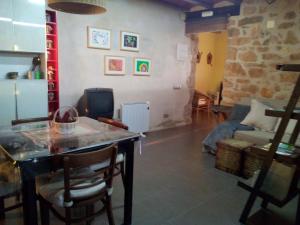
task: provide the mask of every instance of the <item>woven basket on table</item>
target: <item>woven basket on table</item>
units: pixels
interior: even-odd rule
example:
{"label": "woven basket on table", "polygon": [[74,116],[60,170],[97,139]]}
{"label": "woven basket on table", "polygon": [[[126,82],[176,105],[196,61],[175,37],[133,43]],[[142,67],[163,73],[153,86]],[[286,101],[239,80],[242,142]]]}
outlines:
{"label": "woven basket on table", "polygon": [[234,139],[230,138],[231,139],[225,139],[218,142],[217,143],[216,163],[215,166],[218,169],[240,176],[242,176],[243,166],[243,161],[244,151],[254,144],[248,142]]}
{"label": "woven basket on table", "polygon": [[[77,123],[78,125],[79,119],[78,112],[75,107],[69,106],[64,106],[66,107],[62,107],[58,109],[57,109],[53,117],[53,119],[51,123],[51,127],[56,133],[63,134],[72,134],[75,130]],[[58,113],[63,111],[63,109],[67,111],[71,110],[72,111],[73,111],[75,115],[75,119],[77,119],[73,122],[65,123],[60,122],[56,122],[56,119],[58,115]]]}

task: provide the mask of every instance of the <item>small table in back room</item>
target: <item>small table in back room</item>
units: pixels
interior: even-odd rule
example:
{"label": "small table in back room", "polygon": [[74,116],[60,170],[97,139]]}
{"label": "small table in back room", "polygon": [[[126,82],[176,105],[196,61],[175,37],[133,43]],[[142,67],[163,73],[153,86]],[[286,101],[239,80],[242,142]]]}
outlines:
{"label": "small table in back room", "polygon": [[134,143],[139,140],[139,135],[86,117],[80,117],[77,127],[72,135],[59,135],[54,133],[49,127],[48,121],[25,124],[12,127],[0,127],[0,151],[4,152],[12,162],[16,163],[19,167],[21,172],[23,205],[23,215],[24,225],[38,225],[35,186],[35,177],[41,174],[51,172],[51,159],[56,154],[60,154],[93,151],[116,142],[123,147],[119,149],[125,153],[125,172],[124,215],[124,225],[130,225],[132,221],[133,176],[134,156]]}

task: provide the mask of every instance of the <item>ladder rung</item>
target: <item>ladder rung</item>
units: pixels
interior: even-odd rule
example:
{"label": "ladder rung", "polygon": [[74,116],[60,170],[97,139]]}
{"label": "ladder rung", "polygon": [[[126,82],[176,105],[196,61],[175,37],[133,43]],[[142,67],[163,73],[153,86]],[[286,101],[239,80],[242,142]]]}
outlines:
{"label": "ladder rung", "polygon": [[[289,192],[285,199],[281,200],[277,199],[270,195],[261,191],[258,192],[258,196],[264,199],[266,199],[271,203],[279,207],[283,207],[286,204],[292,199],[296,196],[297,196],[298,192],[297,190],[293,190],[295,191],[290,192],[292,191]],[[253,190],[253,187],[241,181],[238,181],[238,186],[250,192],[254,191]]]}
{"label": "ladder rung", "polygon": [[276,66],[277,71],[278,70],[285,71],[297,72],[300,72],[300,64],[280,64]]}
{"label": "ladder rung", "polygon": [[[285,115],[285,111],[283,110],[266,110],[265,113],[266,116],[281,117],[283,117]],[[294,119],[299,120],[300,118],[300,111],[294,111],[294,114],[293,112],[291,118]]]}

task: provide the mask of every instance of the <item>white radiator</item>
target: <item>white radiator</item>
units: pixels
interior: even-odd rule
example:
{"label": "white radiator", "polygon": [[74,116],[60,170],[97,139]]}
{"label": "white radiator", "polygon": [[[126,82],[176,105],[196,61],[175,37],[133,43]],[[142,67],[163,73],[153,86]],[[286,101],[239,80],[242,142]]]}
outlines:
{"label": "white radiator", "polygon": [[150,106],[149,102],[141,102],[139,103],[125,103],[121,105],[121,117],[122,123],[126,124],[129,128],[129,131],[139,133],[141,133],[149,131],[149,124],[150,110]]}

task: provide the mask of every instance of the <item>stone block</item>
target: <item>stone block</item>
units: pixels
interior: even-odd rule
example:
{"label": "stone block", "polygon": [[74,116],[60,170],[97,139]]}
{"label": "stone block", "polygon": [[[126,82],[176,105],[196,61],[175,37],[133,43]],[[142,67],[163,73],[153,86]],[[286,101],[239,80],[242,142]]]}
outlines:
{"label": "stone block", "polygon": [[241,64],[237,63],[226,63],[225,68],[225,77],[226,75],[231,76],[245,76],[246,74],[245,70],[242,68]]}
{"label": "stone block", "polygon": [[298,78],[298,74],[294,73],[283,73],[281,74],[280,75],[280,82],[281,82],[294,83],[292,84],[296,83],[296,82]]}
{"label": "stone block", "polygon": [[264,60],[280,60],[283,58],[279,55],[274,53],[265,53],[267,54],[263,54],[262,56]]}
{"label": "stone block", "polygon": [[237,28],[230,28],[226,31],[228,32],[228,37],[233,37],[241,35],[240,34],[240,30]]}
{"label": "stone block", "polygon": [[289,19],[287,20],[295,19],[296,15],[297,14],[293,11],[289,11],[291,12],[287,12],[284,16],[284,19]]}
{"label": "stone block", "polygon": [[239,55],[239,59],[246,62],[255,62],[257,60],[257,56],[255,52],[251,51],[247,51],[245,52],[241,52]]}
{"label": "stone block", "polygon": [[236,60],[237,54],[237,49],[232,47],[229,47],[227,53],[227,59],[234,60]]}
{"label": "stone block", "polygon": [[284,22],[278,25],[279,30],[280,29],[287,29],[292,27],[296,24],[293,22]]}
{"label": "stone block", "polygon": [[264,70],[261,68],[250,68],[248,72],[250,77],[253,78],[260,78],[264,76]]}
{"label": "stone block", "polygon": [[265,87],[263,87],[260,92],[260,95],[265,98],[272,98],[274,94],[274,92],[271,88]]}
{"label": "stone block", "polygon": [[295,53],[293,54],[290,55],[290,60],[300,60],[300,53]]}
{"label": "stone block", "polygon": [[254,14],[256,12],[257,8],[256,6],[245,6],[243,9],[243,15],[248,16]]}
{"label": "stone block", "polygon": [[239,19],[238,25],[241,26],[247,25],[251,24],[260,23],[263,21],[263,17],[261,16],[256,16],[252,17],[247,17],[240,20]]}
{"label": "stone block", "polygon": [[247,37],[232,37],[234,38],[229,38],[229,46],[232,45],[240,46],[242,45],[249,44],[252,40],[251,38]]}
{"label": "stone block", "polygon": [[286,38],[284,42],[286,44],[294,44],[292,45],[297,44],[299,43],[299,41],[297,37],[293,31],[288,31],[288,34],[287,32]]}

